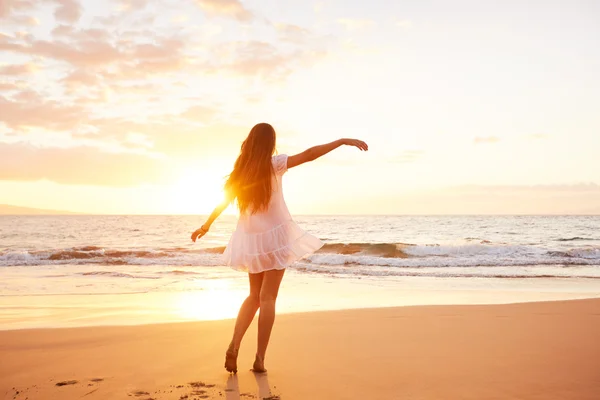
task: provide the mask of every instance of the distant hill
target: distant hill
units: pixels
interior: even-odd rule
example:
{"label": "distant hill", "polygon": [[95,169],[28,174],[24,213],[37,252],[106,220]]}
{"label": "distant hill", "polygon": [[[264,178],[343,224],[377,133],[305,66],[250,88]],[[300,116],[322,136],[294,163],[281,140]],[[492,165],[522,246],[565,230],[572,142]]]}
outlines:
{"label": "distant hill", "polygon": [[32,208],[24,207],[9,205],[0,204],[0,215],[72,215],[79,214],[72,212],[66,211],[52,210]]}

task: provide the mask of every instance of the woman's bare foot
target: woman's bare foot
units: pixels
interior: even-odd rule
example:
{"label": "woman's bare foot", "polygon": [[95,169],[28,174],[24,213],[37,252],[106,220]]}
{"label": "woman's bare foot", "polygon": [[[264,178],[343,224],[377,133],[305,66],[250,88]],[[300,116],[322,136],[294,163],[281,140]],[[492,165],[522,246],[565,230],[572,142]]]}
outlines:
{"label": "woman's bare foot", "polygon": [[264,358],[260,357],[257,354],[253,365],[252,371],[255,372],[260,373],[264,373],[268,371],[264,368]]}
{"label": "woman's bare foot", "polygon": [[224,366],[227,371],[231,373],[237,373],[237,364],[238,350],[240,349],[234,349],[231,345],[226,352],[225,362]]}

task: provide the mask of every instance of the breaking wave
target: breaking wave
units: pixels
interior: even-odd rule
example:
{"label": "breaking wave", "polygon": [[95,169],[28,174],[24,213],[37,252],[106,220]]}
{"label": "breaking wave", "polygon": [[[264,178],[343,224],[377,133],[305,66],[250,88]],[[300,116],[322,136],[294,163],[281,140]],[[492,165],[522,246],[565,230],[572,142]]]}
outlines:
{"label": "breaking wave", "polygon": [[[561,250],[550,250],[537,246],[496,244],[485,241],[475,243],[469,242],[457,245],[445,245],[435,244],[421,245],[402,243],[328,243],[318,252],[308,257],[304,262],[316,265],[353,265],[399,267],[503,266],[510,265],[520,266],[533,265],[600,265],[600,246],[587,246]],[[55,265],[67,264],[132,265],[205,266],[222,266],[221,256],[225,247],[219,247],[200,249],[178,248],[132,249],[114,249],[91,246],[84,246],[62,249],[27,251],[14,251],[6,250],[0,252],[0,266]]]}

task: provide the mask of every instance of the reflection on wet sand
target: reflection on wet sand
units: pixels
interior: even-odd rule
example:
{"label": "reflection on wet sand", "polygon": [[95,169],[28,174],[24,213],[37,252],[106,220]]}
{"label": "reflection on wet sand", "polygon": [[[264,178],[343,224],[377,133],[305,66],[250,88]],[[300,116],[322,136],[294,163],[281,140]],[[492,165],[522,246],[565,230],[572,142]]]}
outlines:
{"label": "reflection on wet sand", "polygon": [[[253,373],[258,389],[258,398],[262,400],[280,400],[280,396],[272,393],[267,374],[259,373]],[[239,400],[243,397],[256,397],[248,393],[240,393],[238,374],[228,376],[225,392],[226,400]]]}
{"label": "reflection on wet sand", "polygon": [[260,399],[267,400],[280,400],[280,396],[273,395],[268,379],[268,375],[265,373],[254,373],[258,388],[258,395]]}
{"label": "reflection on wet sand", "polygon": [[238,377],[235,373],[234,375],[229,375],[228,379],[227,380],[225,392],[226,392],[226,399],[229,400],[239,400],[240,398],[239,386]]}

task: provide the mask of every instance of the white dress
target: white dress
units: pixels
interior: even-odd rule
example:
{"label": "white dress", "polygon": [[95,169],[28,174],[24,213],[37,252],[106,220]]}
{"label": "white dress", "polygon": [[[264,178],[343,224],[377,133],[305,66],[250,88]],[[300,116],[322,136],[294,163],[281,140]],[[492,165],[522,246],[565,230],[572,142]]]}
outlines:
{"label": "white dress", "polygon": [[267,210],[253,214],[249,212],[240,215],[236,230],[233,234],[223,254],[225,264],[237,270],[252,273],[258,273],[275,269],[284,269],[301,258],[316,251],[324,245],[321,241],[303,230],[293,221],[283,197],[282,184],[282,178],[287,169],[288,156],[283,154],[272,157],[274,173],[272,184],[273,189],[271,199]]}

